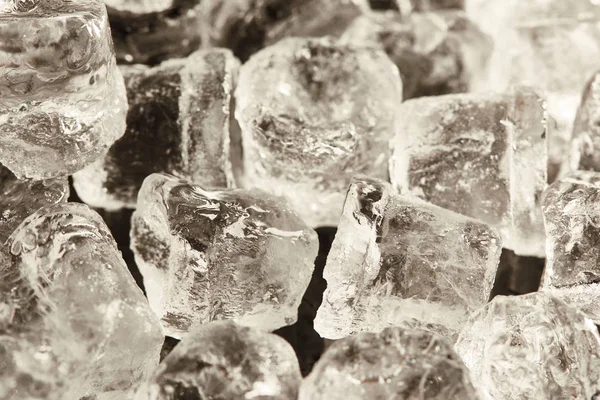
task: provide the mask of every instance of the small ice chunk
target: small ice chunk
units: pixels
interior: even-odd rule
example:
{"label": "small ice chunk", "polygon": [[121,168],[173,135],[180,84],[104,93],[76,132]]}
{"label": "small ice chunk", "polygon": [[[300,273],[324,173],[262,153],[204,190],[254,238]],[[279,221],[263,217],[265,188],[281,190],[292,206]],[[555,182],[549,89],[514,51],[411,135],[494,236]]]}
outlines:
{"label": "small ice chunk", "polygon": [[428,97],[406,101],[400,107],[401,127],[393,145],[394,149],[390,167],[392,181],[399,190],[408,192],[441,207],[487,222],[501,232],[504,246],[519,255],[544,256],[544,231],[540,205],[541,195],[546,186],[547,176],[547,143],[548,119],[545,102],[529,88],[519,87],[507,93],[473,93]]}
{"label": "small ice chunk", "polygon": [[211,187],[225,187],[234,185],[229,156],[230,102],[239,64],[229,50],[214,49],[194,53],[185,59],[169,60],[154,68],[149,68],[141,65],[122,68],[127,87],[129,105],[126,134],[112,146],[106,156],[74,175],[74,185],[80,198],[92,206],[113,209],[135,206],[138,192],[145,178],[153,172],[168,172],[191,179],[193,182]]}
{"label": "small ice chunk", "polygon": [[311,373],[301,384],[299,400],[348,400],[381,399],[450,400],[480,400],[470,380],[469,371],[454,351],[450,342],[443,338],[425,331],[394,327],[385,329],[379,333],[362,333],[344,338],[333,343],[322,356]]}
{"label": "small ice chunk", "polygon": [[231,321],[217,321],[200,325],[190,332],[161,363],[151,383],[142,386],[136,393],[136,400],[221,399],[226,400],[243,399],[296,400],[299,386],[302,379],[296,357],[292,348],[285,340],[273,334],[238,325]]}
{"label": "small ice chunk", "polygon": [[486,395],[486,399],[502,400],[523,399],[593,399],[598,391],[600,346],[597,327],[573,307],[547,293],[539,292],[521,296],[498,296],[472,316],[468,324],[460,334],[455,349],[469,368],[474,381]]}
{"label": "small ice chunk", "polygon": [[116,65],[105,7],[101,0],[64,0],[30,1],[10,0],[0,3],[0,95],[2,99],[0,107],[0,162],[20,178],[44,179],[71,174],[91,163],[103,155],[114,141],[124,134],[127,105],[123,79]]}
{"label": "small ice chunk", "polygon": [[81,203],[66,203],[42,208],[27,218],[14,232],[8,242],[12,257],[11,263],[0,263],[0,380],[0,398],[25,400],[44,399],[53,400],[76,399],[89,395],[125,390],[150,376],[157,365],[163,338],[160,324],[128,270],[107,227],[99,216]]}
{"label": "small ice chunk", "polygon": [[600,171],[600,137],[600,71],[598,71],[592,77],[586,86],[582,96],[582,100],[577,113],[574,123],[570,157],[567,167],[572,171],[579,170],[585,170]]}
{"label": "small ice chunk", "polygon": [[328,284],[314,323],[316,331],[325,338],[336,339],[361,331],[376,332],[390,326],[425,329],[454,339],[469,313],[487,302],[491,291],[502,247],[499,235],[486,224],[407,196],[390,194],[389,185],[381,181],[362,178],[351,183],[335,239],[328,257],[323,276]]}
{"label": "small ice chunk", "polygon": [[202,37],[203,45],[208,46],[224,47],[232,49],[235,55],[245,62],[253,54],[264,47],[273,44],[285,37],[292,36],[312,37],[341,34],[352,21],[368,9],[368,4],[366,0],[267,0],[260,1],[250,0],[202,0]]}
{"label": "small ice chunk", "polygon": [[484,33],[460,11],[416,13],[407,16],[394,12],[380,12],[366,14],[356,19],[339,40],[346,43],[363,43],[382,48],[398,67],[403,83],[403,98],[408,99],[416,97],[466,92],[471,88],[473,79],[479,76],[486,67],[492,51],[493,44],[490,37]]}
{"label": "small ice chunk", "polygon": [[288,38],[262,50],[242,66],[236,94],[236,117],[241,127],[244,149],[244,174],[243,185],[267,190],[276,195],[285,197],[300,216],[311,226],[335,226],[339,219],[347,186],[355,173],[367,174],[377,178],[388,179],[389,142],[397,130],[397,110],[402,98],[402,85],[397,69],[383,51],[371,48],[339,44],[329,38]]}
{"label": "small ice chunk", "polygon": [[201,27],[200,0],[103,0],[106,5],[116,51],[117,61],[125,63],[141,63],[153,65],[170,58],[184,57],[201,47]]}
{"label": "small ice chunk", "polygon": [[297,308],[310,281],[318,248],[318,237],[283,201],[258,190],[225,189],[209,190],[165,174],[151,174],[144,182],[139,194],[137,208],[132,217],[131,240],[136,262],[144,278],[144,283],[152,309],[162,319],[167,335],[178,338],[189,331],[192,325],[214,320],[231,319],[242,324],[266,330],[272,330],[295,323],[297,316]]}

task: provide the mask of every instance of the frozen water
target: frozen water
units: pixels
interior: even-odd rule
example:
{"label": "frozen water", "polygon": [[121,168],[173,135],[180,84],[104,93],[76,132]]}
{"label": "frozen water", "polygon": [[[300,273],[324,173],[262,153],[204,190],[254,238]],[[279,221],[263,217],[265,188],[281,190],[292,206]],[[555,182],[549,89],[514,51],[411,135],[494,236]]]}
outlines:
{"label": "frozen water", "polygon": [[13,260],[0,266],[0,399],[32,400],[37,399],[59,400],[76,399],[97,393],[125,390],[149,376],[156,367],[163,339],[160,323],[151,310],[142,292],[136,285],[120,255],[107,227],[99,216],[82,203],[66,203],[42,208],[27,218],[14,232],[8,242]]}
{"label": "frozen water", "polygon": [[287,36],[312,36],[339,35],[355,18],[368,9],[367,0],[230,0],[225,2],[221,0],[203,0],[201,7],[203,16],[202,27],[202,40],[204,45],[230,48],[244,62],[254,53],[264,47],[272,44]]}
{"label": "frozen water", "polygon": [[0,138],[0,162],[20,178],[43,179],[71,174],[102,156],[113,142],[123,134],[125,128],[126,96],[122,77],[116,66],[105,6],[100,0],[45,0],[19,1],[13,0],[0,3],[0,80],[0,124],[2,131]]}
{"label": "frozen water", "polygon": [[549,121],[544,101],[529,88],[517,88],[507,93],[457,94],[416,99],[404,102],[400,107],[401,127],[394,143],[394,151],[390,166],[392,181],[400,190],[409,192],[439,206],[486,222],[500,230],[504,246],[521,255],[544,256],[544,232],[540,200],[547,181],[547,146],[546,141]]}
{"label": "frozen water", "polygon": [[295,323],[299,304],[311,278],[318,249],[317,234],[300,220],[283,201],[258,190],[225,189],[209,190],[165,174],[151,174],[144,182],[139,194],[137,208],[132,218],[132,246],[152,308],[160,318],[169,336],[180,337],[188,331],[193,324],[225,319],[231,319],[242,324],[268,330],[272,330]]}
{"label": "frozen water", "polygon": [[470,369],[474,381],[486,394],[486,399],[502,400],[523,399],[593,399],[597,393],[598,386],[600,346],[597,327],[574,308],[544,291],[521,296],[498,296],[473,316],[460,335],[455,349]]}
{"label": "frozen water", "polygon": [[117,209],[123,207],[135,207],[138,192],[144,179],[153,172],[167,172],[188,178],[196,183],[213,187],[225,187],[234,185],[229,156],[230,102],[239,64],[229,50],[215,49],[196,52],[184,59],[169,60],[154,68],[137,65],[122,68],[127,87],[129,106],[126,134],[112,146],[107,155],[74,176],[74,185],[79,196],[88,204],[109,209]]}
{"label": "frozen water", "polygon": [[261,188],[279,196],[283,196],[310,226],[337,225],[347,186],[356,172],[387,180],[388,174],[386,165],[389,155],[389,141],[396,131],[398,106],[401,101],[402,86],[397,69],[383,51],[372,48],[338,44],[329,38],[319,39],[288,38],[262,50],[242,66],[236,94],[236,117],[240,124],[244,146],[245,186]]}
{"label": "frozen water", "polygon": [[571,152],[569,162],[567,166],[570,170],[587,170],[600,171],[600,155],[597,150],[600,146],[600,72],[596,72],[586,86],[582,96],[581,104],[578,110],[574,124]]}
{"label": "frozen water", "polygon": [[296,400],[301,377],[297,359],[291,346],[283,339],[273,334],[238,325],[230,321],[217,321],[198,326],[187,335],[163,361],[151,382],[138,391],[136,400],[220,399],[226,400],[241,399]]}
{"label": "frozen water", "polygon": [[418,12],[423,11],[443,10],[452,9],[460,9],[464,8],[464,0],[369,0],[369,4],[372,10],[393,10],[398,11],[404,15],[407,15],[414,11]]}
{"label": "frozen water", "polygon": [[549,113],[556,120],[557,128],[550,138],[550,163],[555,167],[562,163],[568,153],[568,142],[571,136],[572,127],[583,88],[590,77],[600,66],[600,4],[595,0],[533,0],[529,1],[515,0],[466,0],[467,14],[494,38],[494,51],[488,72],[480,81],[479,90],[504,90],[508,84],[526,84],[545,90]]}
{"label": "frozen water", "polygon": [[169,58],[184,57],[188,55],[199,48],[201,44],[201,27],[200,0],[103,0],[107,7],[118,62],[133,63],[156,64]]}
{"label": "frozen water", "polygon": [[403,83],[403,97],[406,99],[423,96],[463,92],[469,91],[473,79],[479,76],[486,67],[493,45],[490,37],[480,31],[477,25],[469,20],[462,11],[415,13],[407,16],[394,12],[380,12],[366,14],[356,19],[341,38],[341,42],[354,43],[363,43],[382,48],[399,68]]}
{"label": "frozen water", "polygon": [[363,333],[344,338],[333,343],[323,355],[309,376],[301,383],[299,400],[348,400],[381,399],[442,400],[480,400],[470,380],[469,371],[454,351],[450,342],[443,338],[428,332],[395,327],[386,329],[379,333]]}
{"label": "frozen water", "polygon": [[501,241],[498,234],[486,224],[440,208],[411,197],[391,194],[389,184],[369,179],[361,179],[353,182],[350,187],[336,236],[329,254],[323,276],[328,282],[315,322],[315,328],[324,338],[337,339],[356,332],[367,331],[376,332],[390,326],[426,329],[454,339],[470,312],[485,304],[489,298],[501,251]]}

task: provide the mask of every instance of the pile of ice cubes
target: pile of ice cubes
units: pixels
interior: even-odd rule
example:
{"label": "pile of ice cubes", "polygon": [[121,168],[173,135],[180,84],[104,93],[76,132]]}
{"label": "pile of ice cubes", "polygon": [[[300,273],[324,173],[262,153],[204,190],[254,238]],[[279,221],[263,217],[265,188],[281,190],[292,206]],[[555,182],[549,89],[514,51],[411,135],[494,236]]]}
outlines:
{"label": "pile of ice cubes", "polygon": [[600,175],[600,3],[587,0],[0,0],[0,400],[361,400],[600,399]]}

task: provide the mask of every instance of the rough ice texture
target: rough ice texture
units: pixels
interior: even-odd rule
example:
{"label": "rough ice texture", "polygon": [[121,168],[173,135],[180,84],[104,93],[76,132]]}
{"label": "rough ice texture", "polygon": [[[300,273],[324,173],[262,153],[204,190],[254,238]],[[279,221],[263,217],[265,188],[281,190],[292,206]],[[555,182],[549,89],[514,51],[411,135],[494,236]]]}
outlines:
{"label": "rough ice texture", "polygon": [[447,400],[480,400],[470,380],[469,371],[454,351],[450,342],[443,338],[425,331],[396,328],[387,328],[380,333],[363,333],[344,338],[333,343],[320,359],[311,373],[301,384],[299,400],[353,400],[376,399]]}
{"label": "rough ice texture", "polygon": [[569,141],[582,90],[592,74],[600,68],[600,26],[597,22],[600,16],[600,7],[596,0],[533,0],[529,1],[515,0],[466,0],[466,9],[469,16],[480,24],[481,28],[494,38],[494,50],[487,75],[483,75],[477,90],[503,90],[509,84],[527,84],[543,90],[546,94],[549,112],[556,121],[556,130],[550,137],[550,163],[554,169],[567,159]]}
{"label": "rough ice texture", "polygon": [[0,162],[21,178],[43,179],[71,174],[101,157],[115,140],[124,134],[127,104],[123,79],[116,65],[105,7],[100,0],[56,0],[18,1],[3,2],[0,6],[0,77],[0,124],[2,131],[0,138]]}
{"label": "rough ice texture", "polygon": [[229,50],[213,49],[194,53],[185,59],[169,60],[154,68],[149,68],[141,65],[122,67],[127,87],[129,107],[126,134],[112,146],[106,156],[74,175],[74,185],[79,196],[88,204],[109,209],[135,206],[138,192],[145,178],[153,172],[167,172],[190,179],[196,183],[213,187],[226,187],[234,185],[229,152],[230,104],[239,64]]}
{"label": "rough ice texture", "polygon": [[394,153],[390,163],[391,180],[400,190],[408,192],[441,207],[487,222],[500,230],[504,246],[521,255],[544,256],[544,231],[540,205],[541,195],[546,186],[547,174],[547,142],[548,118],[544,101],[529,88],[516,88],[508,93],[460,94],[421,98],[404,102],[400,107],[401,127],[393,145]]}
{"label": "rough ice texture", "polygon": [[229,48],[244,62],[253,54],[264,47],[272,44],[287,36],[308,36],[312,37],[341,34],[352,21],[368,8],[367,0],[231,0],[227,1],[217,0],[203,0],[201,6],[203,18],[202,25],[202,37],[203,45]]}
{"label": "rough ice texture", "polygon": [[473,79],[479,76],[486,67],[492,51],[493,44],[490,37],[484,33],[460,11],[414,13],[408,16],[395,12],[380,12],[366,14],[356,19],[340,39],[344,43],[362,43],[382,48],[398,67],[403,83],[403,98],[407,99],[423,96],[465,92],[471,88]]}
{"label": "rough ice texture", "polygon": [[377,332],[391,325],[429,330],[454,339],[469,313],[487,302],[493,283],[502,247],[499,235],[486,224],[432,205],[413,197],[391,194],[389,185],[380,181],[362,178],[351,184],[335,239],[328,257],[323,276],[327,281],[327,287],[314,324],[315,328],[324,338],[336,339],[361,331]]}
{"label": "rough ice texture", "polygon": [[310,226],[337,225],[347,187],[354,173],[366,174],[378,178],[387,179],[388,175],[386,164],[389,157],[389,141],[394,135],[397,125],[397,108],[401,101],[402,85],[397,69],[384,52],[373,48],[338,44],[329,38],[316,39],[288,38],[262,50],[242,66],[236,94],[236,117],[240,124],[244,148],[244,186],[262,188],[285,198]]}
{"label": "rough ice texture", "polygon": [[486,395],[486,399],[500,400],[527,399],[593,399],[597,393],[600,349],[597,327],[574,308],[544,291],[521,296],[498,296],[473,316],[459,337],[455,349],[470,369],[473,380]]}
{"label": "rough ice texture", "polygon": [[201,44],[201,25],[200,0],[103,0],[107,7],[109,19],[115,45],[117,60],[124,63],[133,63],[156,64],[169,58],[184,57],[188,55],[199,48]]}
{"label": "rough ice texture", "polygon": [[258,190],[225,189],[209,190],[165,174],[154,174],[147,177],[139,193],[137,208],[132,218],[131,240],[136,262],[144,278],[144,283],[152,308],[161,319],[168,336],[179,337],[188,332],[193,324],[216,320],[231,319],[242,324],[268,330],[272,330],[295,323],[299,304],[311,278],[318,249],[317,234],[300,220],[283,201]]}
{"label": "rough ice texture", "polygon": [[581,102],[574,123],[570,157],[567,168],[571,170],[585,170],[600,171],[600,137],[600,72],[596,72],[592,77],[586,86],[582,96]]}
{"label": "rough ice texture", "polygon": [[231,321],[217,321],[198,326],[185,337],[161,363],[152,381],[137,391],[135,400],[220,399],[225,400],[250,399],[279,400],[296,400],[301,377],[297,359],[291,346],[283,339],[275,335],[251,328],[238,325]]}
{"label": "rough ice texture", "polygon": [[66,203],[42,208],[27,218],[14,232],[8,242],[13,260],[0,265],[0,386],[0,399],[44,399],[53,400],[76,399],[97,393],[125,390],[149,376],[156,367],[163,339],[160,324],[128,270],[120,255],[107,227],[99,216],[82,203]]}

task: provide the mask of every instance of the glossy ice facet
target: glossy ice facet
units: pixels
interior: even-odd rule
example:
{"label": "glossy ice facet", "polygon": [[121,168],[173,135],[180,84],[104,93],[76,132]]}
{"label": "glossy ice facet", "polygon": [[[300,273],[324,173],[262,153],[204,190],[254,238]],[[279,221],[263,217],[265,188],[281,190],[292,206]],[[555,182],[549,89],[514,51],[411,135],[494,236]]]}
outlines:
{"label": "glossy ice facet", "polygon": [[259,188],[284,197],[310,226],[337,225],[347,186],[355,172],[387,179],[388,144],[396,131],[398,106],[401,101],[402,86],[397,69],[382,50],[350,45],[342,45],[328,39],[289,38],[262,50],[242,66],[236,94],[236,117],[240,124],[244,148],[244,186]]}
{"label": "glossy ice facet", "polygon": [[501,242],[498,234],[486,224],[424,202],[416,198],[392,194],[388,184],[370,179],[362,179],[354,181],[349,189],[342,217],[324,271],[327,287],[315,321],[315,328],[323,337],[337,339],[361,331],[377,332],[391,325],[429,330],[454,339],[469,313],[487,302],[495,276],[501,249]]}
{"label": "glossy ice facet", "polygon": [[586,86],[582,96],[582,100],[575,119],[572,138],[570,158],[566,167],[570,170],[585,170],[600,171],[600,137],[600,72],[596,72],[592,77]]}
{"label": "glossy ice facet", "polygon": [[216,320],[231,319],[245,325],[271,330],[294,323],[297,317],[297,309],[311,277],[318,248],[317,234],[302,222],[283,201],[258,190],[224,189],[210,190],[165,174],[154,174],[147,177],[139,193],[137,208],[132,218],[131,238],[137,264],[144,277],[144,283],[152,308],[161,319],[168,335],[181,338],[195,324]]}

